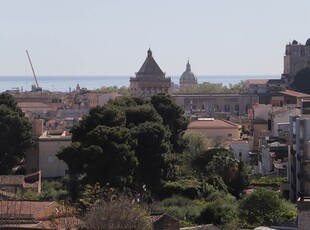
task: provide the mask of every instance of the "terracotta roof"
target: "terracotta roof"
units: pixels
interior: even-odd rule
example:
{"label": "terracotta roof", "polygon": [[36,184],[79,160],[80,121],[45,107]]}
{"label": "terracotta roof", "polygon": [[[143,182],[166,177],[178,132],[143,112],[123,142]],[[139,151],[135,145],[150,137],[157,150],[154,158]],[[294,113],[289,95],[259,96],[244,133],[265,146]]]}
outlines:
{"label": "terracotta roof", "polygon": [[163,216],[169,217],[169,218],[174,220],[177,221],[176,219],[166,213],[152,213],[150,216],[151,223],[154,223],[158,221],[163,217],[165,217]]}
{"label": "terracotta roof", "polygon": [[18,102],[17,105],[23,109],[32,108],[50,108],[52,107],[42,102]]}
{"label": "terracotta roof", "polygon": [[0,201],[0,219],[3,218],[13,217],[20,218],[34,219],[36,214],[40,213],[53,203],[54,202],[45,202],[25,201]]}
{"label": "terracotta roof", "polygon": [[229,141],[225,141],[225,144],[229,145],[234,144],[249,144],[249,141],[247,140],[227,140]]}
{"label": "terracotta roof", "polygon": [[188,129],[200,129],[207,128],[211,129],[226,128],[238,128],[239,126],[239,125],[229,121],[220,119],[216,119],[212,120],[204,120],[192,121],[188,127]]}
{"label": "terracotta roof", "polygon": [[310,98],[310,95],[309,94],[305,94],[300,92],[295,91],[286,89],[286,90],[278,92],[285,95],[296,97],[298,98],[302,98],[305,97]]}
{"label": "terracotta roof", "polygon": [[162,213],[160,214],[151,214],[150,217],[152,223],[156,222],[160,219],[166,214]]}
{"label": "terracotta roof", "polygon": [[23,186],[25,182],[24,180],[24,176],[22,175],[4,175],[0,176],[0,186]]}
{"label": "terracotta roof", "polygon": [[252,80],[248,80],[246,81],[250,84],[258,84],[256,85],[261,84],[267,84],[268,80],[269,79],[250,79]]}

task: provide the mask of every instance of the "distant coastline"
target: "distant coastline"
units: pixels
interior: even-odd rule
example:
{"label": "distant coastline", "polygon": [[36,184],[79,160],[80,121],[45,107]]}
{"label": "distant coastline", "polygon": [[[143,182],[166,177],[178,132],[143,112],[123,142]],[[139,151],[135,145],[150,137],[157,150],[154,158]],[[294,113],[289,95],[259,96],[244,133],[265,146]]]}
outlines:
{"label": "distant coastline", "polygon": [[[37,76],[39,84],[44,90],[48,90],[54,92],[58,91],[65,92],[69,92],[70,88],[73,90],[77,84],[90,90],[98,89],[103,86],[115,86],[120,87],[124,86],[129,87],[129,78],[133,76],[119,75],[121,76],[107,76],[92,75],[88,76],[84,75],[68,76],[59,76],[61,75],[53,76],[44,76]],[[225,85],[232,84],[236,84],[242,80],[253,79],[280,79],[281,75],[197,75],[198,83],[208,82],[213,83],[221,83]],[[17,88],[24,91],[30,91],[31,87],[35,82],[33,76],[29,75],[26,76],[0,75],[0,92]],[[179,84],[179,80],[180,76],[169,76],[174,84]]]}

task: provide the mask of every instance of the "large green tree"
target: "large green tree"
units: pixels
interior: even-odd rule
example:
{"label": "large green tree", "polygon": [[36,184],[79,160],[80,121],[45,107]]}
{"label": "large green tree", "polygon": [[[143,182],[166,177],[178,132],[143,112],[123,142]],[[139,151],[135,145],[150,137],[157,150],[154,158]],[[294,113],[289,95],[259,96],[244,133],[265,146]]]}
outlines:
{"label": "large green tree", "polygon": [[25,155],[25,151],[31,146],[31,124],[27,118],[24,115],[21,110],[17,105],[16,101],[11,95],[3,92],[0,96],[0,174],[8,174],[13,172],[13,168],[22,163],[24,159]]}
{"label": "large green tree", "polygon": [[179,153],[183,151],[186,146],[186,143],[182,137],[182,136],[187,128],[190,121],[184,116],[184,110],[174,102],[174,101],[169,95],[163,94],[159,94],[151,97],[151,102],[155,109],[159,113],[163,120],[163,124],[168,127],[171,133],[170,140],[173,146],[173,151]]}
{"label": "large green tree", "polygon": [[[168,97],[162,95],[155,107],[150,100],[142,98],[127,97],[121,98],[111,101],[106,105],[101,107],[96,107],[90,110],[89,114],[82,119],[79,124],[72,129],[72,135],[73,143],[68,147],[63,149],[58,156],[68,164],[70,172],[73,174],[83,175],[84,182],[93,184],[97,182],[104,184],[108,183],[118,188],[133,187],[140,188],[144,185],[153,192],[160,189],[163,181],[172,178],[174,174],[172,162],[173,158],[173,143],[177,143],[187,125],[187,120],[183,116],[183,111]],[[175,120],[168,118],[169,113]],[[169,112],[165,115],[164,110]]]}
{"label": "large green tree", "polygon": [[135,177],[139,185],[140,183],[144,184],[148,187],[153,191],[158,191],[161,187],[164,180],[171,178],[167,171],[169,167],[169,161],[165,159],[171,152],[168,132],[166,128],[161,124],[152,122],[146,122],[139,125],[134,129],[135,135],[137,141],[136,154],[139,164],[135,174]]}

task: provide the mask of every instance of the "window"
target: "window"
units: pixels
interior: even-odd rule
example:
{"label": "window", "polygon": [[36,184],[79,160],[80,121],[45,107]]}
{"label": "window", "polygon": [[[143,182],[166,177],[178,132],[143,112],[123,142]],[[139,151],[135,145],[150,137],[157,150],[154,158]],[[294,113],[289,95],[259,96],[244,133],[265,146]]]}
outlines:
{"label": "window", "polygon": [[214,106],[214,111],[219,111],[219,107],[216,103]]}
{"label": "window", "polygon": [[236,104],[235,107],[235,111],[239,111],[239,104]]}
{"label": "window", "polygon": [[230,105],[229,104],[225,104],[224,108],[225,112],[229,112],[230,110]]}
{"label": "window", "polygon": [[296,121],[294,121],[292,125],[293,126],[292,129],[292,133],[295,134],[296,134]]}
{"label": "window", "polygon": [[53,155],[48,155],[47,159],[47,163],[53,163]]}

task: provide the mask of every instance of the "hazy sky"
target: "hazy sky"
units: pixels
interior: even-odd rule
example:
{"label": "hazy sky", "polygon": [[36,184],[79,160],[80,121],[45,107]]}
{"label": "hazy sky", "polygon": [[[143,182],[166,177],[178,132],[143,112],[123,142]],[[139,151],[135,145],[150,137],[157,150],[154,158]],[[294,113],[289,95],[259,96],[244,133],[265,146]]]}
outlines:
{"label": "hazy sky", "polygon": [[37,75],[134,75],[139,69],[146,57],[146,52],[150,45],[155,59],[161,68],[169,75],[180,75],[185,69],[187,58],[189,58],[194,72],[198,75],[257,75],[280,75],[283,70],[283,55],[286,44],[294,39],[304,44],[310,36],[310,0],[304,0],[196,0],[14,0],[0,0],[0,75],[30,75],[31,71],[25,51],[29,50]]}

